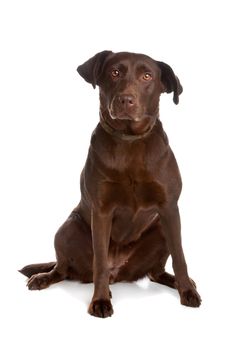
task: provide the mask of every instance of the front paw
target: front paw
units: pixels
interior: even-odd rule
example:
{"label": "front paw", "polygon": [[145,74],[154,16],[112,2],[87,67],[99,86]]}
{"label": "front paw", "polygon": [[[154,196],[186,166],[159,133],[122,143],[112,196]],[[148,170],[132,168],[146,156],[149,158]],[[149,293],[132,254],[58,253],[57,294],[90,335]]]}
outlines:
{"label": "front paw", "polygon": [[198,307],[201,305],[201,301],[202,301],[200,296],[197,291],[194,287],[187,289],[180,292],[180,296],[181,304],[186,306],[193,307]]}
{"label": "front paw", "polygon": [[113,312],[112,304],[111,304],[110,300],[106,299],[99,299],[91,302],[91,303],[88,310],[89,314],[96,317],[104,318],[112,316]]}

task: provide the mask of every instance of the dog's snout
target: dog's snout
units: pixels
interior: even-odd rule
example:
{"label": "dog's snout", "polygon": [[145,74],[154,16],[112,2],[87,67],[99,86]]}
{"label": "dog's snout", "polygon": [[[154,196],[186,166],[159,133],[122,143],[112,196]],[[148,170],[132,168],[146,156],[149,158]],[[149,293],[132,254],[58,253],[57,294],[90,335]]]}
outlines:
{"label": "dog's snout", "polygon": [[118,95],[118,101],[122,107],[127,108],[133,107],[135,104],[135,97],[133,95],[125,94],[120,94],[122,95]]}
{"label": "dog's snout", "polygon": [[115,95],[111,103],[110,110],[110,114],[113,119],[117,118],[120,119],[131,119],[131,120],[135,118],[137,113],[138,113],[138,105],[137,96],[130,93],[122,93]]}

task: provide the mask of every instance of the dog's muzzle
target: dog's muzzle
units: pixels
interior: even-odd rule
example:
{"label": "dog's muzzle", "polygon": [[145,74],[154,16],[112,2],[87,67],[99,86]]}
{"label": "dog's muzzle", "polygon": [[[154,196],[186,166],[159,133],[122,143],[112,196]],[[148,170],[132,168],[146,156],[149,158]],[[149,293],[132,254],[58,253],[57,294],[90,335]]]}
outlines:
{"label": "dog's muzzle", "polygon": [[138,107],[137,100],[135,96],[131,94],[118,94],[120,95],[116,95],[113,99],[109,110],[111,118],[113,119],[130,120],[135,121],[139,121],[140,119],[138,116]]}

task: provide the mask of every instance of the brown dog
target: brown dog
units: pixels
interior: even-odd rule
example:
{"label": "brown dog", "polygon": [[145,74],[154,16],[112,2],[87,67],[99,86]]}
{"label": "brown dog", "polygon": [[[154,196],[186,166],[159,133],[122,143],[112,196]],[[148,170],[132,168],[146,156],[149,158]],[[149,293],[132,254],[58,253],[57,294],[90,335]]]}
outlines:
{"label": "brown dog", "polygon": [[[89,309],[90,314],[99,317],[107,317],[112,315],[113,309],[110,301],[111,295],[109,284],[121,281],[134,281],[148,275],[150,280],[173,288],[177,288],[183,305],[198,307],[202,300],[196,290],[195,284],[189,277],[181,243],[180,218],[177,203],[181,190],[181,178],[176,161],[159,118],[159,99],[162,92],[173,93],[173,101],[177,105],[183,88],[170,66],[162,62],[156,61],[145,55],[124,52],[115,54],[110,51],[102,51],[77,68],[79,73],[89,84],[100,87],[100,121],[93,133],[86,163],[81,175],[81,201],[55,235],[55,245],[57,262],[25,266],[20,272],[30,278],[27,285],[30,290],[41,289],[65,279],[74,279],[85,283],[94,282],[94,293]],[[165,263],[171,253],[175,276],[165,273]]]}

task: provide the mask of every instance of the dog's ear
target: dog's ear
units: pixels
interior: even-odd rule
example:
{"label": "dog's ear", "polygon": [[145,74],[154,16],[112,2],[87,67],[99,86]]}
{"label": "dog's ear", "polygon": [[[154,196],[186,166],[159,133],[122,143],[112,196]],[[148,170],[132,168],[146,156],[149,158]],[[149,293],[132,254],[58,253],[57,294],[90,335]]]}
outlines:
{"label": "dog's ear", "polygon": [[95,88],[97,84],[99,78],[102,72],[102,69],[104,62],[108,56],[113,52],[111,51],[103,51],[98,53],[87,61],[81,65],[77,68],[78,73],[84,78],[87,82],[92,84],[93,88]]}
{"label": "dog's ear", "polygon": [[178,78],[174,73],[171,67],[167,64],[163,62],[156,61],[157,64],[161,70],[161,80],[165,88],[165,92],[169,93],[173,92],[173,102],[176,104],[180,103],[179,102],[179,96],[183,91],[183,89]]}

